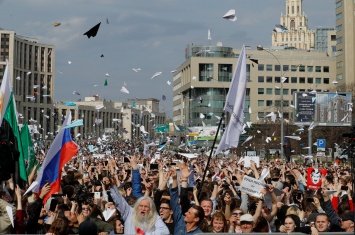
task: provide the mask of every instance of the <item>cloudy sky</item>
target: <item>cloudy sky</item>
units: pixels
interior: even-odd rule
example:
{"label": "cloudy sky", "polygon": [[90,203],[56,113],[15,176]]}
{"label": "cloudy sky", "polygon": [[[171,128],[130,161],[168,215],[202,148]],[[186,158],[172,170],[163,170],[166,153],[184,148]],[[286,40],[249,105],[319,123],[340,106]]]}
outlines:
{"label": "cloudy sky", "polygon": [[[258,44],[269,47],[271,43],[271,33],[275,24],[279,24],[281,13],[285,12],[285,0],[58,0],[0,0],[0,27],[9,30],[13,30],[20,35],[36,38],[42,43],[56,46],[56,67],[55,100],[71,101],[96,94],[109,100],[125,100],[129,98],[154,98],[161,99],[164,94],[168,99],[161,102],[161,108],[171,116],[172,110],[172,84],[168,86],[167,81],[173,81],[171,72],[184,62],[184,50],[187,45],[192,43],[196,45],[208,45],[207,33],[210,28],[212,37],[211,46],[220,41],[225,46],[236,48],[241,48],[243,44],[248,45],[255,49]],[[333,0],[303,0],[303,10],[308,17],[310,28],[314,29],[319,26],[326,27],[335,27],[335,4]],[[88,39],[84,33],[101,21],[101,25],[96,37]],[[234,22],[221,18],[230,9],[235,9],[238,19]],[[130,94],[119,92],[125,82]],[[103,86],[107,73],[109,74],[108,81],[108,86]],[[163,72],[160,76],[150,79],[157,72]],[[52,22],[61,22],[60,26],[54,27]],[[131,68],[141,68],[140,72],[134,72]],[[81,96],[73,95],[74,90],[80,92]]]}

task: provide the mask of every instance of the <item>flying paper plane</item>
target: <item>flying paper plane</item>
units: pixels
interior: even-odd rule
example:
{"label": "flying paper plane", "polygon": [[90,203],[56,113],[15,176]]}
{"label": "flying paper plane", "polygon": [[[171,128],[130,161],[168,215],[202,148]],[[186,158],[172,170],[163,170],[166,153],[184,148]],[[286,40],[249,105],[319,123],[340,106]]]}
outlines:
{"label": "flying paper plane", "polygon": [[225,19],[227,19],[231,21],[236,21],[237,19],[235,9],[231,9],[222,17]]}

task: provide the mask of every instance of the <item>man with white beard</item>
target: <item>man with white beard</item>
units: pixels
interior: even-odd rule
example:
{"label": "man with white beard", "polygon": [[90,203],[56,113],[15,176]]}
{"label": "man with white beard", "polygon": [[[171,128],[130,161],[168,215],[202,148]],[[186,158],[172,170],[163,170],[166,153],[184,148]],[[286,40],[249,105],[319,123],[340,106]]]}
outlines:
{"label": "man with white beard", "polygon": [[110,190],[112,198],[115,204],[115,205],[122,215],[122,219],[124,220],[124,234],[133,234],[156,235],[168,235],[170,234],[169,230],[162,219],[157,213],[153,200],[149,197],[144,196],[138,199],[133,208],[129,206],[129,205],[119,192],[116,186]]}

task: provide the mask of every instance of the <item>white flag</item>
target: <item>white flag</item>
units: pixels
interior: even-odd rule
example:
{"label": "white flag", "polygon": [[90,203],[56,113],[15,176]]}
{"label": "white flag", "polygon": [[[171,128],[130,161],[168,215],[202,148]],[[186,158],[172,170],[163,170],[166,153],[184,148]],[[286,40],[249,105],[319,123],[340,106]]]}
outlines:
{"label": "white flag", "polygon": [[211,37],[211,33],[209,28],[208,30],[208,40],[212,40]]}
{"label": "white flag", "polygon": [[225,105],[224,110],[230,113],[231,115],[230,121],[228,126],[225,131],[219,144],[215,154],[218,154],[227,148],[236,147],[238,146],[240,134],[241,134],[243,130],[244,120],[244,110],[246,91],[246,61],[245,46],[243,45],[237,65],[235,69],[232,81],[230,86]]}
{"label": "white flag", "polygon": [[0,89],[0,125],[1,125],[7,108],[10,98],[10,97],[12,94],[12,88],[8,63],[6,60],[6,65],[3,78]]}

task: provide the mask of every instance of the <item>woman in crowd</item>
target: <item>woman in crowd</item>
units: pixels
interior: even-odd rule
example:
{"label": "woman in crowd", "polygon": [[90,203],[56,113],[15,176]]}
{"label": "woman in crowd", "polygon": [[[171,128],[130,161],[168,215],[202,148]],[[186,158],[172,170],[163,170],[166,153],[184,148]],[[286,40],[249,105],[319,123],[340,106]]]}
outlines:
{"label": "woman in crowd", "polygon": [[226,218],[223,212],[217,211],[213,214],[211,221],[211,225],[209,226],[213,227],[211,229],[213,233],[224,233],[228,231],[228,226]]}

